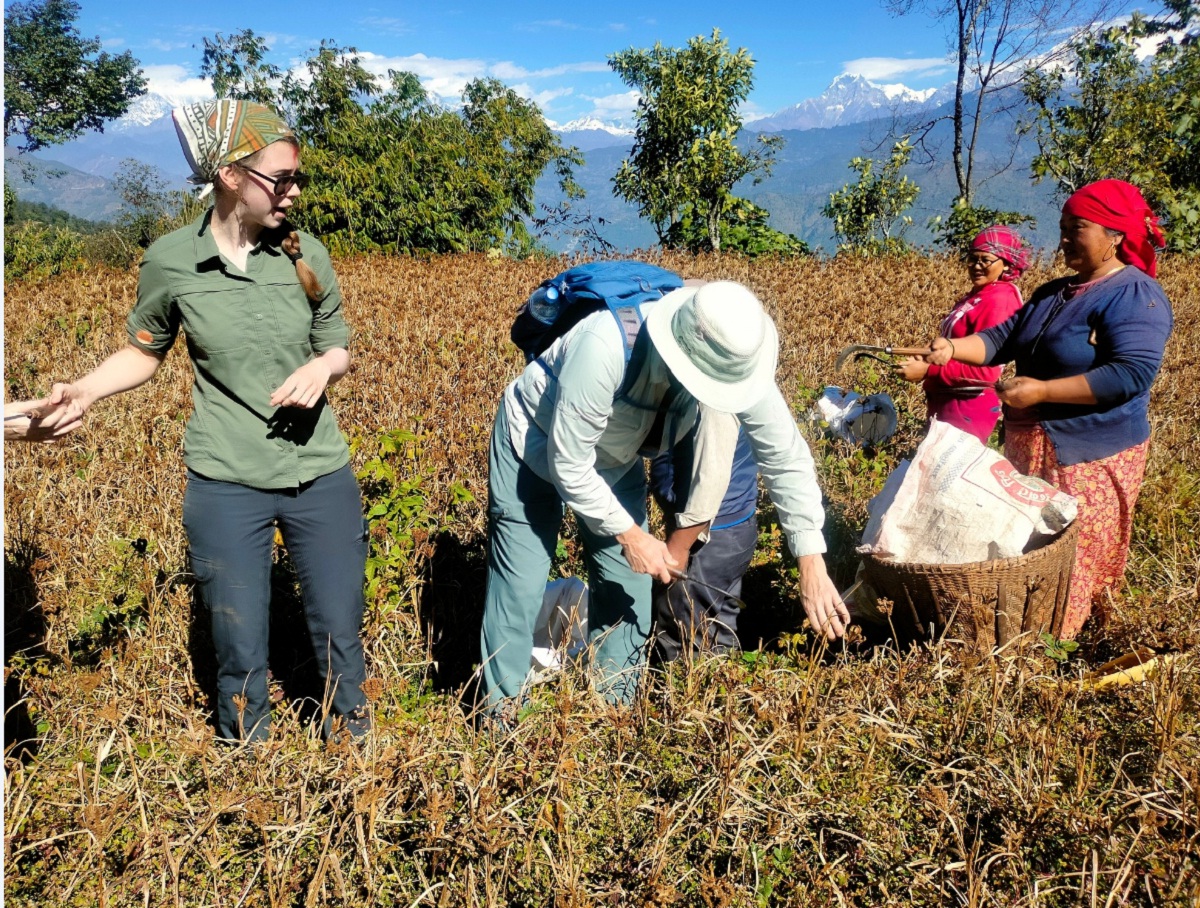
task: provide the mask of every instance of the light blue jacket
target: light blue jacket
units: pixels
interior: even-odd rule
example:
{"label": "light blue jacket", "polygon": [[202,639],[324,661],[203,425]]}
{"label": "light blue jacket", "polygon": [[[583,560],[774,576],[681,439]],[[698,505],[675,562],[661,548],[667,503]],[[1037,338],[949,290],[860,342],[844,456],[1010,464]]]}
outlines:
{"label": "light blue jacket", "polygon": [[[606,309],[583,319],[530,365],[505,391],[504,401],[510,426],[510,439],[518,456],[537,474],[555,485],[566,505],[596,534],[614,536],[630,529],[635,522],[612,493],[611,486],[632,467],[643,468],[641,458],[668,450],[674,440],[682,439],[696,422],[698,404],[678,384],[657,445],[646,446],[656,415],[674,380],[643,329],[639,342],[647,347],[630,387],[622,389],[625,370],[624,343],[620,328]],[[794,556],[825,552],[823,513],[812,457],[778,388],[774,388],[753,406],[735,415],[747,431],[761,473]],[[719,486],[701,497],[720,503],[730,476],[726,465]],[[729,452],[719,460],[731,464],[736,432],[728,436]],[[643,304],[643,315],[656,303]]]}

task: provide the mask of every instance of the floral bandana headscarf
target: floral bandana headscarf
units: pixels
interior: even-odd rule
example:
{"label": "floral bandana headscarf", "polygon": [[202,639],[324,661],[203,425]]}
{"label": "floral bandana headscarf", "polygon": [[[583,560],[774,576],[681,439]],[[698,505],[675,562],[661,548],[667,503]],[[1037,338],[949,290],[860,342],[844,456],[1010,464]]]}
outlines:
{"label": "floral bandana headscarf", "polygon": [[193,173],[188,182],[205,187],[200,194],[201,199],[211,191],[218,169],[252,154],[279,140],[293,137],[293,131],[274,111],[263,105],[247,101],[220,99],[176,108],[171,112],[180,142]]}
{"label": "floral bandana headscarf", "polygon": [[982,251],[990,253],[1005,261],[1010,267],[999,277],[1000,281],[1014,282],[1029,265],[1028,254],[1023,241],[1018,233],[1005,225],[993,225],[980,232],[973,240],[969,247],[971,251]]}

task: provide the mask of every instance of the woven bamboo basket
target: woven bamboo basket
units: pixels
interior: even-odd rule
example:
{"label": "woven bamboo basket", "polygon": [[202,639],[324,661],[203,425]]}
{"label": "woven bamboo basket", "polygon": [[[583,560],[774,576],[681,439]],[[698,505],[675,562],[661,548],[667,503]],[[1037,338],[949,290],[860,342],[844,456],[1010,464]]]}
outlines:
{"label": "woven bamboo basket", "polygon": [[982,656],[1026,633],[1033,640],[1041,630],[1059,635],[1066,608],[1078,533],[1077,522],[1042,547],[1013,558],[953,565],[892,562],[869,554],[863,556],[864,578],[879,596],[893,601],[891,620],[897,630],[927,637],[931,634],[959,643]]}

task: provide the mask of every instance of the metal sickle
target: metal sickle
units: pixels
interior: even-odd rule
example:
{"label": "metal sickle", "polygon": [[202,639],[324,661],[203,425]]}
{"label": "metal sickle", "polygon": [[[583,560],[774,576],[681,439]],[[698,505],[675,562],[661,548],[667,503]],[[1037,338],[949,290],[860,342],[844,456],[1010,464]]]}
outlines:
{"label": "metal sickle", "polygon": [[696,584],[718,593],[728,598],[740,609],[744,610],[746,606],[745,602],[730,592],[690,576],[684,572],[679,570],[668,568],[670,574],[679,580]]}

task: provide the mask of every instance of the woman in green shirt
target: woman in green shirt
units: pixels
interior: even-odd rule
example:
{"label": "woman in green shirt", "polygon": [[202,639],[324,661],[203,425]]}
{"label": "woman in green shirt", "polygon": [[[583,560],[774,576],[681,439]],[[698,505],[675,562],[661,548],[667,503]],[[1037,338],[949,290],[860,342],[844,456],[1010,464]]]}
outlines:
{"label": "woman in green shirt", "polygon": [[214,205],[197,221],[160,239],[147,250],[140,269],[137,304],[127,321],[129,343],[76,383],[53,386],[48,424],[77,421],[95,401],[142,385],[154,375],[182,328],[194,373],[193,412],[186,429],[184,457],[189,476],[183,511],[191,564],[202,599],[210,611],[218,666],[218,731],[225,739],[262,740],[268,734],[267,637],[274,530],[280,530],[298,571],[317,664],[327,683],[325,733],[342,728],[354,735],[365,733],[364,660],[360,636],[366,544],[360,496],[345,444],[327,404],[325,389],[344,375],[349,367],[348,330],[341,313],[341,295],[326,249],[314,238],[291,229],[286,214],[308,179],[299,169],[299,144],[286,124],[268,108],[248,102],[219,100],[178,109],[172,114],[196,182],[214,193]]}

